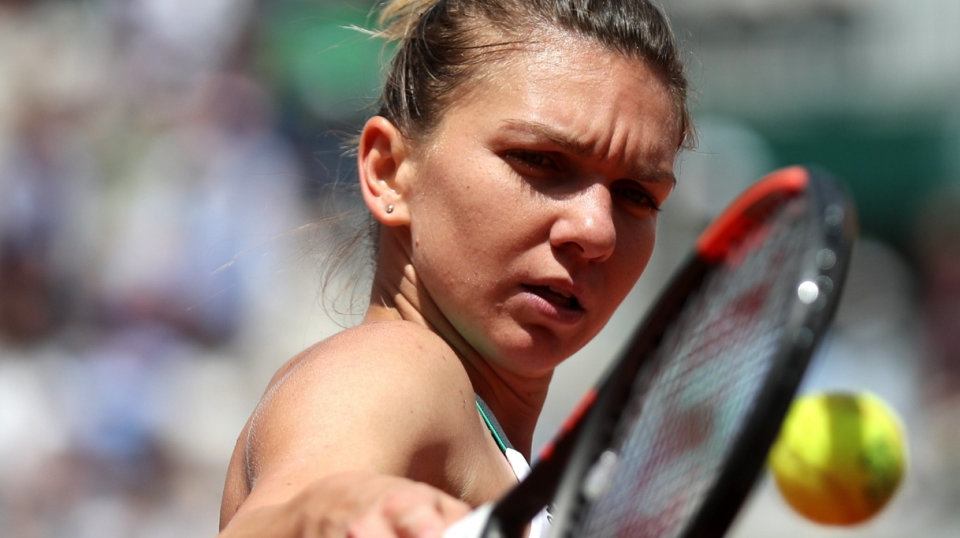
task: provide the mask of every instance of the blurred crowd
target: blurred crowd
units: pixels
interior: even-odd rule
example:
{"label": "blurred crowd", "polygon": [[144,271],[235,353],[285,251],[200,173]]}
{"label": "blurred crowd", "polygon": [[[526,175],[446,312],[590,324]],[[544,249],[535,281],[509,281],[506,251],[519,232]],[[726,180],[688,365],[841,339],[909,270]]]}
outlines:
{"label": "blurred crowd", "polygon": [[[230,449],[270,371],[304,345],[324,336],[327,325],[309,325],[319,312],[309,233],[298,232],[314,218],[317,193],[337,175],[340,143],[323,134],[330,129],[348,129],[363,112],[361,103],[344,104],[336,94],[310,115],[317,129],[295,118],[305,107],[277,72],[284,57],[261,16],[281,25],[284,15],[250,1],[107,0],[99,1],[0,1],[0,537],[212,536],[216,531],[219,491]],[[362,22],[367,8],[356,8]],[[362,93],[349,86],[340,92]]]}
{"label": "blurred crowd", "polygon": [[[349,25],[366,26],[370,3],[311,0],[0,0],[0,537],[207,537],[215,534],[223,476],[234,441],[274,368],[301,349],[339,328],[321,309],[316,252],[328,231],[313,225],[334,187],[353,176],[343,144],[368,114],[379,76],[379,44]],[[915,249],[906,251],[869,238],[860,245],[837,329],[810,380],[811,385],[867,386],[895,402],[914,429],[916,480],[895,519],[917,506],[946,505],[960,500],[960,421],[960,179],[930,196],[914,227]],[[657,256],[624,310],[604,334],[621,333],[652,296],[705,222],[748,182],[778,164],[760,136],[736,121],[703,117],[700,149],[681,165],[681,188],[665,215]],[[602,336],[560,372],[536,442],[542,445],[584,387],[597,373],[596,353],[607,354],[618,336]],[[889,522],[890,537],[905,528]]]}

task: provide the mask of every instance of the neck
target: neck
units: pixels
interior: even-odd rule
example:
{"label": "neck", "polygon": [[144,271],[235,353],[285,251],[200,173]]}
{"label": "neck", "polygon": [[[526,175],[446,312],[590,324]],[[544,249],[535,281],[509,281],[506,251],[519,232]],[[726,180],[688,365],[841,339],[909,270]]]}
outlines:
{"label": "neck", "polygon": [[531,450],[534,429],[545,400],[552,372],[536,378],[523,377],[493,366],[470,344],[441,311],[420,281],[405,245],[402,231],[392,228],[382,228],[379,257],[372,287],[370,304],[362,323],[392,320],[403,320],[415,323],[430,330],[442,338],[457,355],[470,379],[474,389],[492,410],[514,447],[529,459]]}

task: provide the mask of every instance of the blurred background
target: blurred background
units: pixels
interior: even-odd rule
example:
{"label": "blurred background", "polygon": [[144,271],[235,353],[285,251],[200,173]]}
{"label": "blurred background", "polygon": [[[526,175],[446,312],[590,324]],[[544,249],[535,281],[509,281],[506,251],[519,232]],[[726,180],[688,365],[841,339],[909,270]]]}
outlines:
{"label": "blurred background", "polygon": [[[220,492],[233,443],[275,369],[303,348],[356,320],[322,307],[322,255],[337,231],[317,224],[322,208],[350,208],[350,197],[332,197],[333,187],[354,182],[353,165],[344,145],[370,114],[381,73],[381,44],[350,27],[370,27],[370,2],[334,0],[0,0],[0,537],[199,537],[216,535]],[[960,3],[950,0],[673,0],[664,3],[688,52],[701,145],[679,163],[680,184],[662,217],[657,251],[646,274],[602,335],[560,368],[534,443],[541,446],[605,365],[704,225],[740,190],[772,168],[795,163],[820,166],[846,181],[859,207],[863,231],[837,320],[802,389],[868,389],[885,398],[903,415],[911,446],[910,474],[900,493],[880,517],[854,529],[824,529],[793,515],[764,476],[731,534],[736,537],[957,536],[960,526],[960,306],[960,31]]]}

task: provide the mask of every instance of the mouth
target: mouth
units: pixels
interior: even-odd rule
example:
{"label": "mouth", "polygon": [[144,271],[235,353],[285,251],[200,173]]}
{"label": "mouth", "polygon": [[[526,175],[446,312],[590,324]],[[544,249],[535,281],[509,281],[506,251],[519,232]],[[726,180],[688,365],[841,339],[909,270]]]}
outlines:
{"label": "mouth", "polygon": [[570,293],[553,286],[544,286],[524,285],[523,287],[530,292],[540,297],[549,303],[559,308],[579,311],[583,309],[577,297]]}

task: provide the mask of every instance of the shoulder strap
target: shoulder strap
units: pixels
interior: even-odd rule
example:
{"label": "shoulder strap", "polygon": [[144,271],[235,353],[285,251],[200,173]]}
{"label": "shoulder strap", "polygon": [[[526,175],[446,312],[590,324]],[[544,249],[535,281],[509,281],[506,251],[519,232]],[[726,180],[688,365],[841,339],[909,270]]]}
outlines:
{"label": "shoulder strap", "polygon": [[488,406],[479,396],[475,394],[475,399],[477,408],[480,414],[491,433],[501,451],[506,454],[507,449],[513,449],[512,445],[507,438],[502,428],[499,424],[496,418]]}

